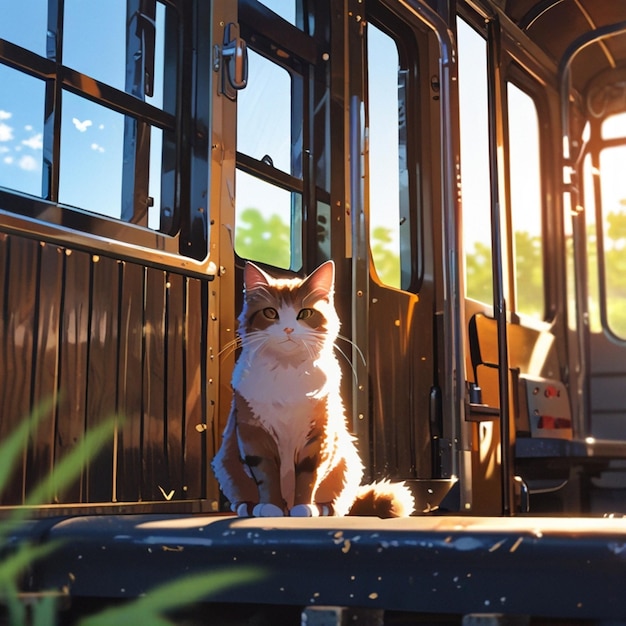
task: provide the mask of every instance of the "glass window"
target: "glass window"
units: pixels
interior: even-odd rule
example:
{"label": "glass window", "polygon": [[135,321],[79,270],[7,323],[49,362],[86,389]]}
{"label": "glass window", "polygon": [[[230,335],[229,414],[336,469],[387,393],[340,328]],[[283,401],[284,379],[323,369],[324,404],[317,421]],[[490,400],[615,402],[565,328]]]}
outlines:
{"label": "glass window", "polygon": [[104,2],[86,2],[82,0],[65,0],[64,5],[63,58],[64,65],[120,90],[125,90],[126,70],[126,45],[118,45],[126,40],[126,0],[108,0]]}
{"label": "glass window", "polygon": [[296,25],[296,0],[262,0],[262,3],[284,19],[294,25]]}
{"label": "glass window", "polygon": [[626,113],[622,113],[618,114],[615,114],[608,117],[602,122],[602,139],[617,139],[624,138],[626,134]]}
{"label": "glass window", "polygon": [[[399,132],[400,126],[400,107],[399,96],[402,86],[399,82],[399,58],[397,46],[391,37],[369,22],[368,29],[368,106],[369,128],[369,174],[370,240],[372,259],[380,280],[389,286],[401,287],[400,227],[400,187],[401,181]],[[406,168],[406,158],[404,158],[402,182],[405,189],[408,183]]]}
{"label": "glass window", "polygon": [[32,0],[19,2],[11,0],[0,3],[0,39],[4,39],[10,42],[44,57],[46,56],[46,41],[48,13],[48,0]]}
{"label": "glass window", "polygon": [[63,92],[59,192],[59,202],[73,206],[87,208],[91,211],[112,217],[121,218],[122,204],[122,176],[124,136],[124,116],[111,110],[68,92]]}
{"label": "glass window", "polygon": [[236,176],[237,199],[236,203],[237,217],[237,227],[235,233],[235,248],[239,256],[284,268],[291,268],[291,217],[294,211],[298,210],[300,203],[300,195],[291,193],[237,169]]}
{"label": "glass window", "polygon": [[516,288],[516,312],[543,319],[544,315],[543,262],[541,231],[542,199],[540,179],[540,155],[538,115],[533,99],[510,82],[507,86],[508,105],[509,159],[510,175],[511,215],[514,243],[514,253]]}
{"label": "glass window", "polygon": [[275,168],[291,174],[291,77],[287,71],[252,50],[248,50],[248,85],[238,93],[237,140],[237,150],[260,161],[264,160]]}
{"label": "glass window", "polygon": [[248,85],[237,95],[237,139],[238,167],[236,175],[236,206],[235,249],[240,256],[284,268],[297,269],[301,266],[301,230],[298,226],[302,208],[301,181],[302,164],[300,158],[302,150],[299,130],[293,128],[293,78],[287,70],[248,48]]}
{"label": "glass window", "polygon": [[459,75],[461,179],[461,192],[463,212],[463,237],[465,252],[466,278],[466,296],[490,305],[493,301],[491,235],[488,111],[487,71],[486,41],[465,22],[458,20]]}
{"label": "glass window", "polygon": [[[0,37],[29,50],[40,58],[18,52],[10,45],[0,49],[0,186],[33,195],[42,199],[155,229],[171,229],[181,221],[175,218],[177,191],[180,132],[177,120],[179,48],[178,42],[179,18],[175,2],[116,0],[98,3],[81,0],[30,0],[26,3],[4,3],[0,31]],[[63,6],[62,32],[48,32],[48,48],[46,42],[48,16],[53,14]],[[63,89],[58,99],[56,57],[63,62]],[[17,70],[15,58],[19,53],[20,64],[32,62],[32,67]]]}
{"label": "glass window", "polygon": [[[621,338],[626,339],[626,308],[623,304],[626,300],[626,179],[624,167],[626,160],[626,145],[618,145],[605,148],[600,152],[601,196],[603,227],[603,257],[605,272],[605,292],[606,322],[611,331]],[[622,127],[622,137],[626,132],[626,127]]]}
{"label": "glass window", "polygon": [[0,186],[37,196],[41,194],[42,184],[44,115],[45,85],[43,81],[0,64],[0,84],[4,86],[0,91]]}

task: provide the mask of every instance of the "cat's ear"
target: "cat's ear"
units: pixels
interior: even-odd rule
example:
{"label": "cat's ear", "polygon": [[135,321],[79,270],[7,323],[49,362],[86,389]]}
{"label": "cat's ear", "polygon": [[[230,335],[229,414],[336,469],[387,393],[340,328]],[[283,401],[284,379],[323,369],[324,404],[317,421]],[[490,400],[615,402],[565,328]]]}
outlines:
{"label": "cat's ear", "polygon": [[334,291],[335,266],[333,261],[329,260],[322,264],[306,278],[305,283],[311,294],[315,294],[316,296],[331,299]]}
{"label": "cat's ear", "polygon": [[244,287],[247,292],[258,287],[267,287],[270,282],[269,276],[260,268],[250,261],[247,261],[244,267]]}

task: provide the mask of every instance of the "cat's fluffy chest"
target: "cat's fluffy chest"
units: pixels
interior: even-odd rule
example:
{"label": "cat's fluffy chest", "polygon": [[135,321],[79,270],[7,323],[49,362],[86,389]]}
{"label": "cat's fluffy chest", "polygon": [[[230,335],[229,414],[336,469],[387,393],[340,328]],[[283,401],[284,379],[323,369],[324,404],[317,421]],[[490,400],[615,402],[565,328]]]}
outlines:
{"label": "cat's fluffy chest", "polygon": [[260,416],[265,408],[275,409],[279,407],[288,406],[292,409],[298,405],[307,406],[312,398],[320,398],[327,394],[328,375],[320,364],[308,361],[297,366],[287,365],[282,365],[270,356],[266,357],[257,354],[252,358],[244,352],[240,357],[235,367],[233,374],[232,385],[246,400],[255,413]]}

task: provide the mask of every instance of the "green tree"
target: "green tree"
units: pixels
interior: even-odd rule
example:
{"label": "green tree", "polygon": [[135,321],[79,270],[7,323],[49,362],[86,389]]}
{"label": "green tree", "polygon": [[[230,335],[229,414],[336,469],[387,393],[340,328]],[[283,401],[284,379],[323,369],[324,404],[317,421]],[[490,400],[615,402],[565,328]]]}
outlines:
{"label": "green tree", "polygon": [[400,257],[397,249],[394,248],[390,230],[382,226],[378,226],[371,230],[371,253],[378,276],[384,284],[395,287],[400,288],[401,284]]}
{"label": "green tree", "polygon": [[237,224],[235,230],[235,249],[240,257],[270,264],[278,267],[289,268],[291,263],[291,235],[290,226],[283,221],[279,215],[275,214],[266,217],[256,208],[246,208],[237,217]]}

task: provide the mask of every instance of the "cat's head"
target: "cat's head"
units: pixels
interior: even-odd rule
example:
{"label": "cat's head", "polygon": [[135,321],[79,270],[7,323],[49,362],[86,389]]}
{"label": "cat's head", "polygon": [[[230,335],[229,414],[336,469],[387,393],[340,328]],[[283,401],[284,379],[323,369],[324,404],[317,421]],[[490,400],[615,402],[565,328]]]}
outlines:
{"label": "cat's head", "polygon": [[334,262],[326,261],[306,278],[275,278],[251,262],[247,262],[244,271],[244,305],[239,320],[239,332],[243,347],[265,354],[270,353],[276,357],[292,363],[318,359],[323,351],[331,350],[339,330],[339,322],[334,306]]}

